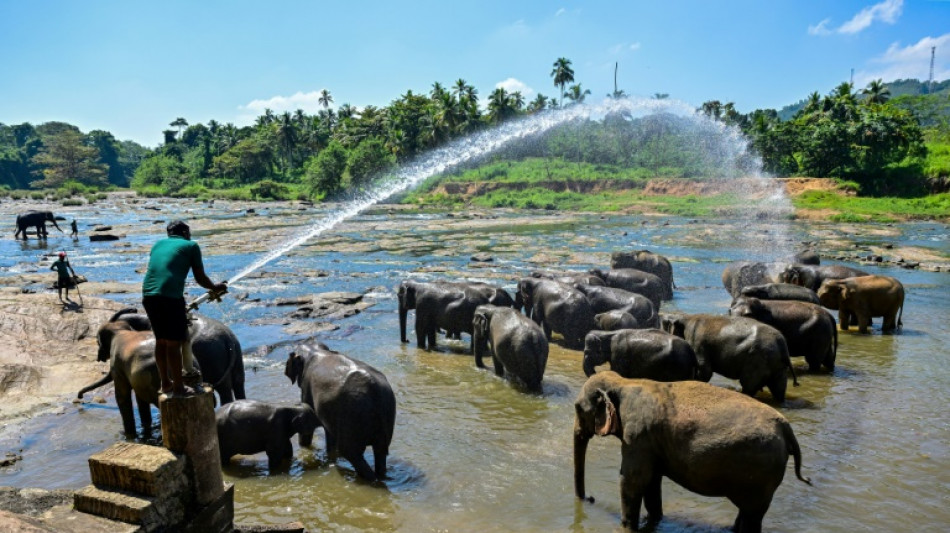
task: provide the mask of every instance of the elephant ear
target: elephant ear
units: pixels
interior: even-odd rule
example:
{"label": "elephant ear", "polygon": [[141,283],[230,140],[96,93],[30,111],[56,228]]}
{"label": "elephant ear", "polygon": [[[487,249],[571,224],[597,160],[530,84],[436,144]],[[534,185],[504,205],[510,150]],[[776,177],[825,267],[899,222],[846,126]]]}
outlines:
{"label": "elephant ear", "polygon": [[297,352],[291,352],[285,366],[285,375],[290,379],[292,384],[295,384],[300,377],[302,370],[302,358],[295,353]]}
{"label": "elephant ear", "polygon": [[613,434],[619,429],[619,417],[615,406],[606,391],[600,389],[598,392],[599,398],[597,404],[595,418],[595,425],[594,429],[596,434],[602,436]]}
{"label": "elephant ear", "polygon": [[840,286],[840,293],[842,301],[847,300],[854,291],[849,288],[847,284],[842,283]]}

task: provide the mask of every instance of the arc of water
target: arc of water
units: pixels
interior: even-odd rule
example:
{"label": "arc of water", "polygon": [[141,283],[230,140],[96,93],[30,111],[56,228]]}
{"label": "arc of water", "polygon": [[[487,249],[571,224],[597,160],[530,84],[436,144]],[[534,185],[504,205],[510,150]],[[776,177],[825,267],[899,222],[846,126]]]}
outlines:
{"label": "arc of water", "polygon": [[[551,110],[534,115],[525,119],[504,124],[496,128],[454,141],[445,147],[436,150],[403,167],[372,190],[351,201],[345,203],[338,209],[315,223],[304,233],[283,243],[230,278],[232,284],[313,238],[331,229],[345,220],[356,215],[382,200],[419,184],[426,179],[459,164],[491,153],[514,141],[534,136],[566,122],[591,116],[620,112],[674,112],[678,114],[695,115],[695,109],[682,102],[667,100],[625,99],[609,99],[597,104],[579,104],[556,110]],[[727,127],[719,123],[718,128]]]}

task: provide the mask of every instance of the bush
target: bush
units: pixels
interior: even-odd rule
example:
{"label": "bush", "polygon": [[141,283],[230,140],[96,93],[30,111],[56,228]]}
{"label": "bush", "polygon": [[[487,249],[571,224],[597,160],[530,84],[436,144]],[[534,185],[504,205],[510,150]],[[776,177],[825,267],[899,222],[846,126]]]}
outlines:
{"label": "bush", "polygon": [[29,197],[33,200],[43,200],[47,197],[46,196],[45,192],[41,191],[31,191]]}
{"label": "bush", "polygon": [[830,216],[828,220],[832,222],[853,223],[858,223],[865,222],[868,218],[857,215],[850,213],[839,213]]}
{"label": "bush", "polygon": [[85,203],[81,200],[73,198],[69,198],[67,199],[63,199],[60,203],[64,206],[80,206],[84,204]]}
{"label": "bush", "polygon": [[260,198],[264,199],[283,200],[289,199],[289,190],[287,186],[268,179],[265,179],[251,186],[249,190],[250,195],[255,199]]}

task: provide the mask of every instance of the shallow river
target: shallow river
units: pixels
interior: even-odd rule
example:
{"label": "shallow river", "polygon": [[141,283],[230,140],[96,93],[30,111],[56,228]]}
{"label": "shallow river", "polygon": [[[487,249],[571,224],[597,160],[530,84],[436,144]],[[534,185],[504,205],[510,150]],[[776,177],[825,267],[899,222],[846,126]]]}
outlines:
{"label": "shallow river", "polygon": [[[597,503],[579,503],[572,493],[572,402],[584,380],[580,353],[552,345],[542,395],[525,394],[473,364],[462,343],[440,340],[439,350],[427,353],[399,343],[394,285],[408,276],[425,279],[468,277],[513,287],[518,276],[538,267],[586,268],[609,265],[610,250],[647,248],[675,259],[676,296],[663,310],[724,313],[730,300],[719,279],[725,262],[759,256],[764,239],[777,239],[791,251],[802,241],[835,236],[830,225],[620,217],[552,217],[527,225],[524,219],[474,230],[440,215],[376,214],[364,215],[263,269],[288,275],[289,283],[266,277],[247,279],[232,290],[265,299],[338,290],[365,292],[377,304],[361,314],[339,321],[340,329],[317,335],[328,346],[363,360],[385,372],[397,395],[398,412],[385,485],[359,482],[348,463],[328,464],[319,438],[314,449],[299,449],[288,471],[269,475],[264,455],[237,459],[225,468],[226,480],[236,483],[236,518],[244,522],[275,523],[299,520],[315,531],[612,531],[619,526],[618,474],[621,447],[616,439],[594,439],[588,453],[587,489]],[[795,360],[802,387],[789,387],[789,401],[779,409],[790,419],[803,451],[803,473],[815,483],[811,488],[795,479],[790,465],[763,525],[767,531],[938,531],[950,526],[950,430],[946,408],[950,401],[950,372],[948,368],[950,275],[868,266],[870,272],[899,277],[907,291],[903,332],[893,336],[841,334],[837,367],[833,375],[806,373],[803,360]],[[111,393],[105,404],[85,403],[81,408],[64,401],[64,413],[33,418],[14,447],[23,448],[23,462],[0,473],[0,485],[77,488],[89,483],[86,457],[120,439],[121,423]],[[282,402],[297,401],[300,390],[282,374],[292,336],[265,322],[292,310],[230,299],[201,309],[229,324],[245,346],[248,398]],[[736,510],[727,500],[693,495],[664,481],[664,518],[656,531],[723,531],[733,523]],[[125,247],[80,241],[77,245],[55,233],[48,250],[66,246],[79,273],[139,284],[142,256],[130,260]],[[236,273],[257,255],[228,247],[228,239],[241,234],[232,224],[208,232],[202,229],[242,214],[217,206],[199,212],[211,218],[193,225],[213,279]],[[860,243],[909,243],[949,253],[948,227],[937,224],[906,224],[880,229],[885,235],[861,237]],[[127,241],[145,249],[158,235],[149,220],[171,216],[138,210],[86,209],[83,222],[133,224]],[[0,240],[0,277],[30,269],[46,248]],[[260,212],[255,223],[270,217],[286,236],[317,214],[275,208]],[[485,268],[471,268],[469,258],[475,251],[488,251],[496,259]],[[294,272],[328,270],[328,277],[294,278]],[[135,293],[113,297],[134,304]],[[343,253],[335,243],[359,244]],[[736,386],[717,377],[718,386]]]}

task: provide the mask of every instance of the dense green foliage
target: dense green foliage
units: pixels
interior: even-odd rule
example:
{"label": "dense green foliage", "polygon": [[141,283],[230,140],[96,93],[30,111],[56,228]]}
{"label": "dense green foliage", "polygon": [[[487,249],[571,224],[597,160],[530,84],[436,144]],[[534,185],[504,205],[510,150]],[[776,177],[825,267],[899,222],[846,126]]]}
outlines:
{"label": "dense green foliage", "polygon": [[12,189],[41,188],[58,188],[71,181],[98,188],[109,186],[126,187],[139,163],[148,153],[147,149],[131,141],[118,142],[109,131],[95,130],[84,135],[77,127],[61,122],[48,122],[35,127],[28,123],[8,126],[0,123],[0,187]]}
{"label": "dense green foliage", "polygon": [[802,208],[840,211],[838,215],[833,215],[833,219],[845,222],[873,221],[878,222],[894,222],[894,217],[923,219],[944,218],[950,217],[950,193],[936,194],[918,198],[874,197],[850,197],[827,191],[808,191],[793,200],[795,207]]}

